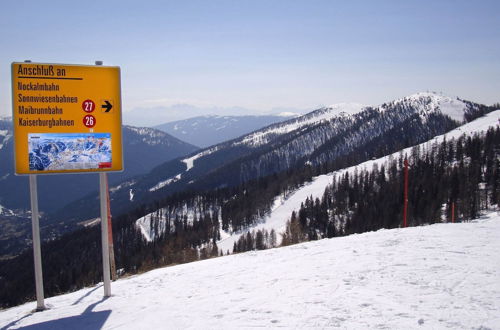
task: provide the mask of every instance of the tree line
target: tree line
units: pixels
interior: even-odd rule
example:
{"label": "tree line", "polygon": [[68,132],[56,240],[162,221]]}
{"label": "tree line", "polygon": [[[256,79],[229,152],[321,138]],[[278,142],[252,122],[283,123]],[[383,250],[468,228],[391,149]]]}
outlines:
{"label": "tree line", "polygon": [[298,212],[292,214],[283,239],[285,245],[309,240],[346,235],[387,228],[396,228],[402,226],[404,198],[404,159],[409,160],[408,226],[416,226],[426,224],[451,221],[453,212],[455,221],[466,221],[477,218],[481,211],[498,205],[500,198],[500,129],[497,127],[482,135],[464,136],[437,144],[413,148],[408,156],[402,154],[396,159],[390,159],[383,165],[374,165],[372,169],[344,173],[334,177],[332,183],[326,188],[322,198],[308,198],[302,204]]}

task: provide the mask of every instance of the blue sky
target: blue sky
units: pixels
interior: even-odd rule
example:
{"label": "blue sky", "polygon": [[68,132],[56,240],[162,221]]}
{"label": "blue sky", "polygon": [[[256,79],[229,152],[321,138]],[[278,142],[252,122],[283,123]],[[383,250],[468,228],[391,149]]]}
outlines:
{"label": "blue sky", "polygon": [[[224,115],[296,109],[304,110],[340,102],[357,102],[374,105],[420,91],[433,90],[486,104],[500,101],[500,1],[218,1],[0,1],[0,116],[11,113],[10,62],[28,59],[37,62],[93,64],[95,60],[103,60],[105,65],[119,65],[122,69],[122,95],[125,114],[151,108],[166,113],[175,104],[187,104],[199,108],[199,112],[219,112]],[[171,120],[178,119],[184,115],[173,111]]]}

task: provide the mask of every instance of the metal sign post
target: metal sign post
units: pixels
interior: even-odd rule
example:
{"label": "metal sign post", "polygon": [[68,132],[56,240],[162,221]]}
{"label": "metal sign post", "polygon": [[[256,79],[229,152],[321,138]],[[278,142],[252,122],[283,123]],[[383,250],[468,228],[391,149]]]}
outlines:
{"label": "metal sign post", "polygon": [[107,183],[106,185],[107,178],[107,173],[99,173],[100,187],[100,202],[101,224],[102,255],[103,263],[103,274],[104,292],[104,296],[107,297],[111,296],[110,271],[109,247],[108,232],[108,218],[107,195]]}
{"label": "metal sign post", "polygon": [[[99,173],[100,191],[100,202],[101,224],[102,257],[103,261],[103,278],[104,296],[107,297],[111,296],[110,271],[109,243],[108,212],[109,212],[108,205],[108,195],[107,174],[103,172]],[[96,66],[102,66],[103,62],[101,61],[95,61]],[[106,112],[110,111],[108,108]]]}
{"label": "metal sign post", "polygon": [[37,180],[36,175],[30,175],[29,174],[31,207],[32,223],[33,249],[34,259],[35,281],[36,288],[37,306],[36,310],[41,311],[45,309],[44,300],[43,277],[42,273],[41,254],[40,241],[39,218],[38,206],[37,185]]}

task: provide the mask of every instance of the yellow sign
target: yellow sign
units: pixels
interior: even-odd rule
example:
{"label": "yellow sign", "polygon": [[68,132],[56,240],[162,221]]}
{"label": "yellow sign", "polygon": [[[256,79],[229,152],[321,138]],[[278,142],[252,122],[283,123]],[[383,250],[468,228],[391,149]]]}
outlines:
{"label": "yellow sign", "polygon": [[123,171],[120,71],[119,67],[32,63],[12,63],[12,83],[15,154],[15,174],[31,174]]}

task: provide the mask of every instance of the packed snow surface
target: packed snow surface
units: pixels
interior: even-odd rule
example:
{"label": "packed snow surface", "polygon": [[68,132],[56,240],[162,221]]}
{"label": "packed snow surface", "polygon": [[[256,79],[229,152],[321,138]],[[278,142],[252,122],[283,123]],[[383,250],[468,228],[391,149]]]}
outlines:
{"label": "packed snow surface", "polygon": [[47,311],[32,313],[35,306],[33,302],[0,312],[0,328],[5,329],[176,329],[303,328],[388,329],[498,329],[500,325],[500,231],[500,216],[495,212],[469,223],[440,224],[402,229],[383,230],[339,238],[327,239],[287,247],[256,252],[251,252],[159,269],[113,282],[111,298],[104,299],[102,286],[87,288],[73,293],[46,299]]}

